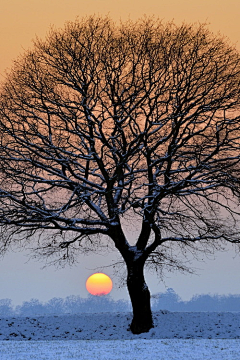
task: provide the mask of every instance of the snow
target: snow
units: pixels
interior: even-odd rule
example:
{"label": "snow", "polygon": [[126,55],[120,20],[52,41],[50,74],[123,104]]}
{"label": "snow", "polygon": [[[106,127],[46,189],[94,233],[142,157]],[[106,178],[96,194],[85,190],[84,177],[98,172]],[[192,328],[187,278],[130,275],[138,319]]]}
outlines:
{"label": "snow", "polygon": [[105,313],[70,315],[52,316],[22,317],[0,318],[0,340],[13,340],[17,341],[26,340],[119,340],[152,339],[240,339],[240,312],[224,312],[220,313],[214,312],[179,312],[159,311],[154,313],[154,323],[155,327],[148,332],[138,335],[133,335],[128,329],[132,317],[131,313]]}
{"label": "snow", "polygon": [[146,360],[144,359],[158,360],[235,360],[239,359],[239,346],[240,344],[238,340],[181,340],[177,339],[171,340],[160,340],[156,339],[154,340],[95,340],[90,341],[82,340],[76,341],[72,340],[68,341],[41,341],[19,342],[16,347],[16,342],[12,341],[0,342],[0,354],[1,360],[51,360],[77,360],[81,359],[88,360]]}
{"label": "snow", "polygon": [[189,360],[196,359],[213,360],[233,360],[240,359],[239,353],[240,343],[240,312],[216,313],[201,312],[197,313],[159,311],[153,314],[155,327],[148,332],[138,335],[133,335],[128,329],[131,318],[131,313],[108,313],[54,316],[22,317],[0,318],[0,360],[21,360],[36,359],[41,360],[50,359],[59,360],[76,359],[121,360],[148,359]]}

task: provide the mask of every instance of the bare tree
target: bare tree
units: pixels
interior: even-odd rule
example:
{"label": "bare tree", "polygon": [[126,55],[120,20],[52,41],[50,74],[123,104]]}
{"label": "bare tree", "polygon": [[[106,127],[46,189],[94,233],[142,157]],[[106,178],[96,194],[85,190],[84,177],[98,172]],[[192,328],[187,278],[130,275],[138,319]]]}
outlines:
{"label": "bare tree", "polygon": [[[144,279],[144,265],[148,264],[161,271],[166,265],[185,270],[178,254],[205,252],[231,242],[239,245],[240,155],[239,151],[240,133],[240,56],[222,37],[213,35],[204,25],[176,25],[146,18],[138,21],[116,25],[108,18],[89,17],[66,25],[62,31],[51,30],[45,42],[37,39],[33,49],[17,60],[1,91],[0,108],[1,149],[0,154],[0,221],[2,232],[1,249],[2,253],[13,244],[29,243],[43,255],[56,257],[60,261],[69,260],[109,239],[119,251],[127,267],[127,285],[133,308],[132,333],[147,332],[153,325],[149,291]],[[139,225],[139,232],[134,245],[128,240],[123,228],[124,220],[130,218]]]}

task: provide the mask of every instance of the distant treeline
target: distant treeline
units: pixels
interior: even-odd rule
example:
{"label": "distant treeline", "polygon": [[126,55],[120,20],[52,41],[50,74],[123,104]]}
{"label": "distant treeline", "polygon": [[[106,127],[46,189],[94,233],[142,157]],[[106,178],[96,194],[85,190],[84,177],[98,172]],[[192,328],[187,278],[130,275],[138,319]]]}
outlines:
{"label": "distant treeline", "polygon": [[[72,295],[65,298],[53,298],[44,304],[37,299],[31,299],[30,301],[26,301],[21,305],[14,307],[10,299],[4,299],[0,300],[0,316],[26,316],[49,315],[59,315],[70,314],[89,313],[112,312],[126,312],[131,311],[131,305],[129,301],[125,300],[114,300],[108,295],[99,297],[90,295],[86,298],[82,298],[79,296]],[[152,310],[155,311],[161,310],[178,311],[182,312],[186,311],[193,312],[202,311],[217,312],[240,311],[240,295],[228,295],[224,296],[214,295],[197,295],[188,301],[182,301],[181,299],[171,287],[164,293],[159,293],[152,296]]]}
{"label": "distant treeline", "polygon": [[236,311],[240,312],[240,294],[236,295],[222,295],[224,296],[216,295],[205,294],[197,295],[193,296],[189,301],[182,301],[181,299],[171,287],[164,293],[159,293],[152,296],[152,309],[155,311],[162,309],[169,310],[169,311],[190,312],[206,311],[211,312],[229,312]]}
{"label": "distant treeline", "polygon": [[124,300],[120,300],[114,301],[109,295],[103,296],[94,296],[90,295],[86,298],[81,298],[80,296],[76,296],[72,295],[65,298],[53,298],[44,304],[37,299],[31,299],[30,301],[26,301],[19,305],[14,308],[12,304],[12,300],[8,299],[4,299],[0,300],[0,316],[25,316],[48,315],[58,315],[71,314],[88,313],[111,312],[126,312],[131,310],[130,302]]}

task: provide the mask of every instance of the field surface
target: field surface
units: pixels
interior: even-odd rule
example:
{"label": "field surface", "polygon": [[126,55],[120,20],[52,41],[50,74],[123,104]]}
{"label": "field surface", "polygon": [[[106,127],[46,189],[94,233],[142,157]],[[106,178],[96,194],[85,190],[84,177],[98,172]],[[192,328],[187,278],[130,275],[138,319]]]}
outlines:
{"label": "field surface", "polygon": [[117,313],[87,314],[77,315],[26,317],[0,318],[0,360],[79,360],[142,360],[147,359],[158,360],[240,360],[240,313],[182,313],[162,311],[153,314],[155,327],[147,333],[134,336],[128,329],[131,318],[130,314]]}
{"label": "field surface", "polygon": [[154,323],[155,327],[148,332],[138,335],[134,335],[128,330],[131,319],[131,313],[109,313],[89,314],[73,315],[51,316],[28,317],[0,318],[0,340],[13,340],[17,341],[32,340],[127,340],[146,339],[240,339],[240,312],[234,313],[197,312],[187,313],[163,311],[154,313]]}
{"label": "field surface", "polygon": [[197,340],[193,339],[185,340],[174,339],[166,340],[142,340],[94,340],[88,341],[84,340],[56,341],[33,341],[25,342],[5,341],[0,341],[0,360],[82,360],[143,360],[147,359],[156,360],[239,360],[240,340]]}

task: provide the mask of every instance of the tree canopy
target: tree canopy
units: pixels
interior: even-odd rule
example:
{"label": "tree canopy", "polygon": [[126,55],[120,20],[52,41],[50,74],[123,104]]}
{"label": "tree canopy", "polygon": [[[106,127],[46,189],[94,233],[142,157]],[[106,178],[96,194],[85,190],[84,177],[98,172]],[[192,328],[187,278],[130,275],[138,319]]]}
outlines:
{"label": "tree canopy", "polygon": [[[190,252],[206,251],[229,242],[239,244],[240,155],[239,151],[240,133],[240,58],[238,52],[223,37],[212,34],[205,25],[177,25],[147,18],[116,25],[108,18],[90,17],[67,23],[63,30],[51,30],[45,41],[37,39],[33,48],[18,59],[2,87],[0,98],[0,222],[3,234],[1,248],[3,252],[14,242],[29,242],[44,255],[57,256],[58,261],[71,259],[80,252],[88,251],[107,237],[121,253],[128,270],[128,288],[135,283],[134,291],[129,290],[132,303],[145,282],[140,270],[147,263],[160,270],[165,266],[185,269],[173,251]],[[121,224],[128,218],[140,224],[135,244],[129,242]]]}

